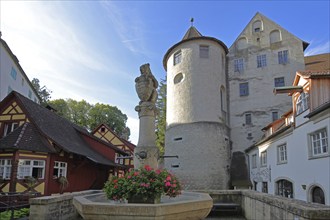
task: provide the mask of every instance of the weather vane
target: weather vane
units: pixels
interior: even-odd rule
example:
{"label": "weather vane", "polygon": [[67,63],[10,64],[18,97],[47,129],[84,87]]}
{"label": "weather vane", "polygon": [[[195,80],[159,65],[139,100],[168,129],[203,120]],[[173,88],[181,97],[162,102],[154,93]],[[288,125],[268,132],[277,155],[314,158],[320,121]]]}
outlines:
{"label": "weather vane", "polygon": [[190,23],[191,21],[191,26],[193,26],[194,18],[191,18]]}

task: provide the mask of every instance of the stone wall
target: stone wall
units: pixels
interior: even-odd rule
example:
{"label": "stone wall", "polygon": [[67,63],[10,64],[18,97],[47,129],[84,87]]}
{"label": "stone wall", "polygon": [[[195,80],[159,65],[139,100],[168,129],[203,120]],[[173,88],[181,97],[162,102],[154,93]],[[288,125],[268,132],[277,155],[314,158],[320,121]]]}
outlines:
{"label": "stone wall", "polygon": [[223,190],[221,191],[215,191],[209,192],[214,201],[218,203],[236,203],[241,205],[243,214],[246,219],[270,219],[275,220],[290,219],[301,220],[330,219],[330,206],[321,205],[313,203],[308,203],[300,200],[290,199],[282,197],[250,190],[244,190],[240,191],[236,190]]}
{"label": "stone wall", "polygon": [[95,190],[87,190],[89,191],[84,191],[65,194],[50,196],[41,197],[37,198],[30,199],[30,219],[33,220],[74,220],[78,219],[79,215],[72,202],[74,196],[80,196],[99,192],[101,191]]}

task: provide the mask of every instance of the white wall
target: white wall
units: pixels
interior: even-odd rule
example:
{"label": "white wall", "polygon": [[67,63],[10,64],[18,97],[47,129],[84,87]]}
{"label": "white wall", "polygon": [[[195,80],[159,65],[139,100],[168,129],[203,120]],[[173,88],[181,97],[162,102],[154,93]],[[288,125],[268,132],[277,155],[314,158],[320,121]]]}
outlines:
{"label": "white wall", "polygon": [[[39,103],[39,99],[32,88],[26,75],[21,70],[19,67],[10,55],[10,53],[5,47],[1,41],[0,61],[1,65],[0,66],[0,101],[4,99],[9,93],[9,87],[13,90],[14,90],[27,97],[34,101]],[[11,75],[12,68],[13,68],[17,71],[16,79],[14,79]],[[29,97],[29,90],[31,93],[31,97]]]}
{"label": "white wall", "polygon": [[[289,130],[284,134],[274,138],[265,143],[259,145],[254,149],[248,152],[249,157],[251,162],[252,155],[267,149],[267,168],[261,168],[259,163],[257,169],[252,169],[250,161],[250,170],[251,180],[259,182],[257,190],[261,192],[262,181],[268,181],[268,193],[275,194],[276,188],[275,182],[280,179],[287,179],[293,183],[294,198],[299,200],[310,201],[309,193],[313,186],[318,186],[323,189],[325,196],[325,203],[330,206],[330,156],[329,152],[330,122],[330,110],[313,118],[307,122],[297,127],[292,131]],[[309,134],[323,128],[327,128],[328,146],[328,155],[318,158],[309,159],[308,149],[310,140],[309,139]],[[277,146],[286,143],[287,147],[287,163],[281,164],[277,164]],[[264,175],[255,175],[269,172],[269,168],[271,168],[268,178],[256,178]],[[306,115],[310,112],[307,111],[302,114]]]}

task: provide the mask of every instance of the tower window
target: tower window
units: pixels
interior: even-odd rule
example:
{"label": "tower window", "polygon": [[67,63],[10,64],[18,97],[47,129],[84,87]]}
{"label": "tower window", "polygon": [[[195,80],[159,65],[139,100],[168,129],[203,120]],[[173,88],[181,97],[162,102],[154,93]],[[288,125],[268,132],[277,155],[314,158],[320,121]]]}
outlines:
{"label": "tower window", "polygon": [[199,48],[200,59],[201,58],[209,58],[209,46],[204,45],[200,45]]}
{"label": "tower window", "polygon": [[244,83],[241,83],[239,84],[240,96],[248,96],[249,94],[249,87],[248,82]]}
{"label": "tower window", "polygon": [[249,112],[249,114],[245,114],[245,124],[247,125],[251,125],[252,123],[252,116]]}
{"label": "tower window", "polygon": [[178,73],[174,78],[174,84],[177,84],[183,81],[184,77],[185,76],[181,73]]}
{"label": "tower window", "polygon": [[175,65],[181,62],[182,58],[182,55],[181,50],[177,52],[174,54],[174,65]]}

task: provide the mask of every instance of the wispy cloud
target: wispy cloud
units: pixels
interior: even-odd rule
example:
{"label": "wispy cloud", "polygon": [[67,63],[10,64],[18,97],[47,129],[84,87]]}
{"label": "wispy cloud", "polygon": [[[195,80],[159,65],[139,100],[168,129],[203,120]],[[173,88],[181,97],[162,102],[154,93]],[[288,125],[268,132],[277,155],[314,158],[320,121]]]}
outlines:
{"label": "wispy cloud", "polygon": [[329,41],[322,43],[317,44],[312,41],[311,42],[308,48],[305,52],[304,54],[305,56],[309,56],[318,54],[329,53],[330,51],[330,41]]}
{"label": "wispy cloud", "polygon": [[108,18],[113,25],[122,42],[131,52],[136,53],[147,55],[146,51],[144,31],[145,29],[144,25],[138,13],[133,8],[124,10],[116,6],[116,2],[110,1],[103,1],[99,4],[106,10]]}

